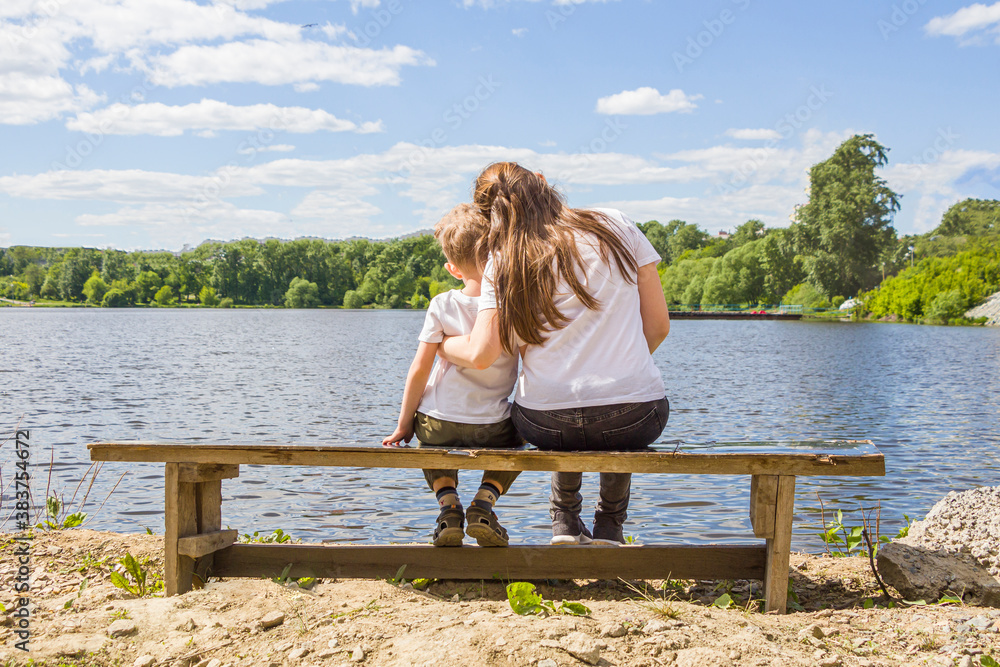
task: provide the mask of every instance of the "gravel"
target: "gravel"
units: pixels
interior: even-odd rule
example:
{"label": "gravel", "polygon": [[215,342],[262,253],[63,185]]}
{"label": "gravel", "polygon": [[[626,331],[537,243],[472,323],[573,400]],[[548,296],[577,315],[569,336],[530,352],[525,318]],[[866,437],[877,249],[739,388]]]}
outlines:
{"label": "gravel", "polygon": [[994,576],[1000,577],[1000,486],[994,487],[982,487],[961,492],[951,492],[931,508],[924,520],[916,522],[911,526],[907,541],[916,541],[951,552],[968,553],[979,561]]}

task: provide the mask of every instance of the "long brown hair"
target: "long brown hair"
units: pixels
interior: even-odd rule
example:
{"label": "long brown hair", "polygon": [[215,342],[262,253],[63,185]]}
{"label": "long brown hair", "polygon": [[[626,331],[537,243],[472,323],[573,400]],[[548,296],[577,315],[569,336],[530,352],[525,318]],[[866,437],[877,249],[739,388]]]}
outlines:
{"label": "long brown hair", "polygon": [[547,333],[564,327],[571,321],[555,306],[555,298],[560,279],[564,280],[587,309],[598,310],[602,306],[581,282],[577,269],[585,271],[577,245],[577,236],[581,233],[596,237],[600,257],[610,267],[612,258],[625,279],[635,284],[637,270],[636,261],[620,236],[597,212],[567,207],[559,193],[540,176],[515,163],[500,162],[486,166],[474,183],[474,202],[490,222],[490,230],[484,241],[487,251],[493,255],[493,280],[496,289],[500,340],[504,350],[515,354],[515,336],[528,344],[543,344]]}

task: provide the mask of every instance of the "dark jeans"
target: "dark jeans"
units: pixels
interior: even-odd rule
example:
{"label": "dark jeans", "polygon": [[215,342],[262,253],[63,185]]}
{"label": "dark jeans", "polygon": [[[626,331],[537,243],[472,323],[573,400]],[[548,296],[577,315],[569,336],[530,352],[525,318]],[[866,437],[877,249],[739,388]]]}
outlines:
{"label": "dark jeans", "polygon": [[[627,451],[643,449],[655,442],[665,428],[669,415],[669,401],[664,398],[655,401],[544,411],[530,409],[514,404],[511,414],[518,435],[541,450],[571,451]],[[600,473],[600,498],[595,515],[595,525],[603,523],[620,527],[627,517],[631,473]],[[578,516],[582,507],[581,483],[583,473],[553,472],[551,486],[550,511],[554,520],[556,511]]]}

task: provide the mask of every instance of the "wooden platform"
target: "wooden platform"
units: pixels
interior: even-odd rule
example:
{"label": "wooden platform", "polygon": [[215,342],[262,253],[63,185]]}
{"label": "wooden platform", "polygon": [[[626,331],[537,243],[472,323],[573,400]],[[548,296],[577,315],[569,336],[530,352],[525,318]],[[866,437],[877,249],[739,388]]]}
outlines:
{"label": "wooden platform", "polygon": [[[787,442],[671,444],[640,452],[543,452],[536,450],[441,450],[408,448],[131,442],[94,443],[88,446],[93,461],[165,462],[165,581],[168,596],[189,591],[194,577],[275,577],[291,564],[290,576],[354,578],[391,577],[405,564],[407,577],[464,579],[627,578],[747,578],[764,580],[765,609],[785,610],[795,482],[797,475],[852,476],[884,475],[884,458],[870,441]],[[515,546],[504,548],[408,546],[343,546],[236,543],[238,531],[221,529],[222,479],[238,477],[240,464],[384,468],[418,468],[627,472],[653,474],[750,475],[750,516],[755,536],[765,541],[746,545],[660,545],[615,547]]]}

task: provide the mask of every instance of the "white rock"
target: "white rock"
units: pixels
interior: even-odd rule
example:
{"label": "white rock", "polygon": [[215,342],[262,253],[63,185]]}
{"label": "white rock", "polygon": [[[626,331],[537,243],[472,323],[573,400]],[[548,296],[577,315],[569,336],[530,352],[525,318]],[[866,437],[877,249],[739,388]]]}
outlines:
{"label": "white rock", "polygon": [[285,619],[284,613],[277,611],[271,611],[264,616],[260,621],[260,626],[266,629],[282,625]]}
{"label": "white rock", "polygon": [[663,632],[671,629],[672,625],[661,619],[655,618],[646,623],[642,628],[642,631],[646,634],[653,634]]}
{"label": "white rock", "polygon": [[546,658],[541,660],[537,663],[537,667],[558,667],[558,664],[553,660],[549,658]]}
{"label": "white rock", "polygon": [[351,660],[357,663],[363,662],[366,656],[365,652],[363,648],[359,646],[360,647],[356,647],[352,653]]}
{"label": "white rock", "polygon": [[616,638],[624,636],[627,634],[627,629],[621,622],[617,622],[604,625],[601,630],[600,635],[603,637],[609,637]]}
{"label": "white rock", "polygon": [[601,649],[595,640],[582,632],[571,632],[560,640],[560,647],[575,657],[591,665],[597,665],[600,660]]}
{"label": "white rock", "polygon": [[144,654],[136,658],[133,664],[133,667],[150,667],[156,662],[156,658],[153,656],[148,654]]}
{"label": "white rock", "polygon": [[290,660],[296,660],[300,659],[309,653],[309,649],[304,647],[301,647],[294,649],[287,655]]}
{"label": "white rock", "polygon": [[110,637],[115,638],[133,635],[138,631],[137,625],[133,621],[126,619],[120,619],[115,621],[108,627],[107,632]]}

